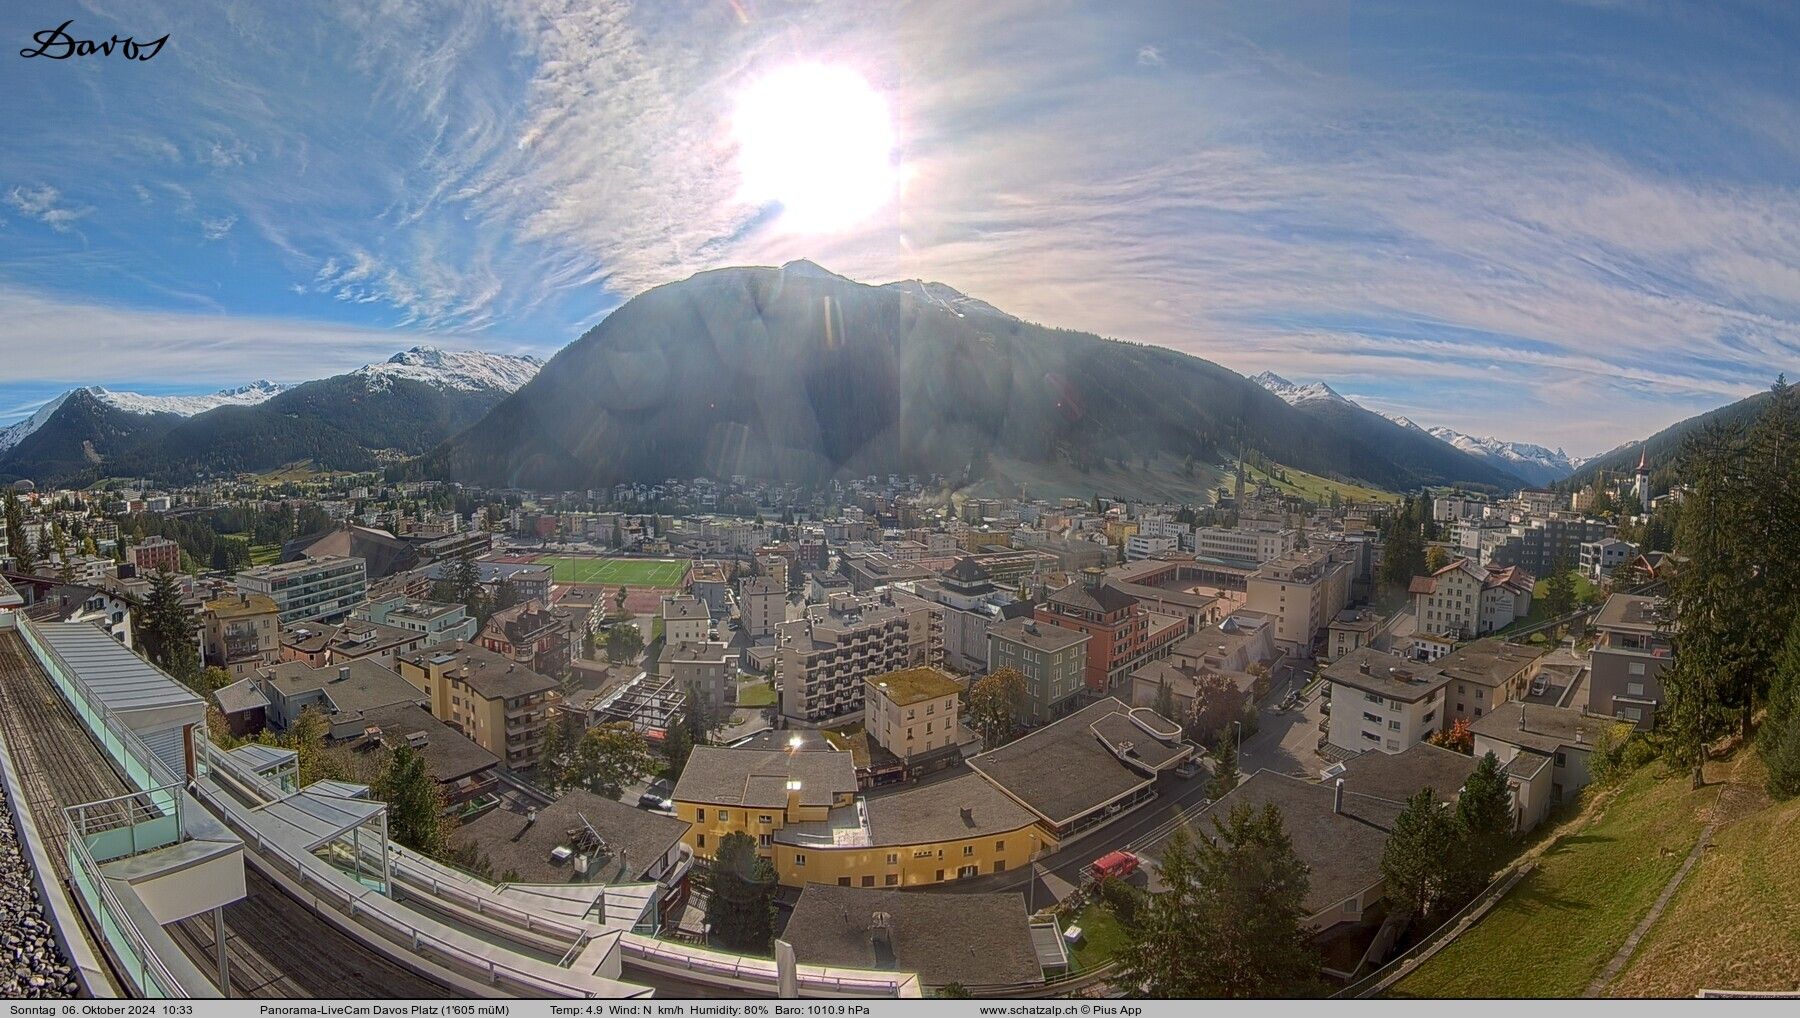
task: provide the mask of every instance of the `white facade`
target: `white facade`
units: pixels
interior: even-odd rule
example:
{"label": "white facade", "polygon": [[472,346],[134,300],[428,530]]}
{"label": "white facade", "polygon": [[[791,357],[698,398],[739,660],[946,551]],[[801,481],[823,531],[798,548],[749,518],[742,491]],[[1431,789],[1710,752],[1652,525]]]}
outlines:
{"label": "white facade", "polygon": [[1407,700],[1363,690],[1346,683],[1333,682],[1328,740],[1334,747],[1351,752],[1377,750],[1387,753],[1399,753],[1417,744],[1442,727],[1443,695],[1441,684],[1418,700]]}

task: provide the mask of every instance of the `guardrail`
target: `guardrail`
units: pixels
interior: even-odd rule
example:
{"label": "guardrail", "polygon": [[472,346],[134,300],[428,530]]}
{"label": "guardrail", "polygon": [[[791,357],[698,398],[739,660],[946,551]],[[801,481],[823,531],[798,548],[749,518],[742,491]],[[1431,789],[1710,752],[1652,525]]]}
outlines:
{"label": "guardrail", "polygon": [[[66,700],[102,748],[121,767],[130,783],[141,789],[162,791],[151,800],[173,812],[180,795],[166,796],[165,790],[171,786],[178,789],[184,785],[184,779],[152,752],[137,733],[120,722],[73,668],[38,634],[31,620],[20,618],[19,631],[56,684],[63,692]],[[206,736],[203,728],[195,727],[194,737],[201,740]]]}
{"label": "guardrail", "polygon": [[131,982],[135,995],[150,998],[186,998],[190,995],[168,968],[115,895],[72,821],[67,842],[67,855],[71,873],[71,884],[87,908],[120,974]]}
{"label": "guardrail", "polygon": [[[165,786],[68,807],[64,811],[66,820],[86,850],[105,861],[139,854],[178,843],[184,835],[181,786]],[[167,811],[155,805],[156,799],[166,796],[174,801],[173,811]]]}
{"label": "guardrail", "polygon": [[[407,909],[387,897],[356,883],[351,891],[348,878],[332,879],[338,874],[319,871],[328,864],[299,855],[263,836],[245,815],[248,809],[201,781],[195,791],[259,857],[308,894],[387,942],[435,963],[446,970],[529,995],[590,998],[598,996],[592,986],[555,978],[514,963],[480,955],[411,918]],[[542,929],[554,922],[532,917],[535,927]],[[465,936],[445,927],[454,936]]]}

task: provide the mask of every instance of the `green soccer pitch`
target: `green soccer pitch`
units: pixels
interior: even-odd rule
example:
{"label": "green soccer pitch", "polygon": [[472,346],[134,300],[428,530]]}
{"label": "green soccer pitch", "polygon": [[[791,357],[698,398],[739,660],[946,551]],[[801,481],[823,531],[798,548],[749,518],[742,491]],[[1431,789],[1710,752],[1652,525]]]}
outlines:
{"label": "green soccer pitch", "polygon": [[687,573],[690,563],[678,560],[663,560],[543,556],[534,560],[537,564],[550,566],[556,583],[659,588],[676,588]]}

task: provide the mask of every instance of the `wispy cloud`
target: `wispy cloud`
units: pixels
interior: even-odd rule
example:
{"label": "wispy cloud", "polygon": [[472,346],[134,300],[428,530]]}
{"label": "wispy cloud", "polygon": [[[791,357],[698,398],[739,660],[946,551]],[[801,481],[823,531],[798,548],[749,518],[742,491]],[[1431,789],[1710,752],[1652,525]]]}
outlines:
{"label": "wispy cloud", "polygon": [[16,186],[7,192],[6,198],[7,204],[23,215],[42,223],[59,232],[68,232],[73,229],[74,224],[94,211],[91,206],[64,204],[59,189],[45,183],[33,186]]}
{"label": "wispy cloud", "polygon": [[[1694,12],[1649,5],[1626,16],[1567,6],[1366,11],[1347,24],[1330,4],[1144,4],[1105,9],[1012,3],[632,5],[616,0],[517,0],[501,7],[383,0],[320,12],[168,5],[141,14],[190,40],[159,97],[64,90],[20,107],[76,109],[120,138],[117,153],[30,117],[0,161],[8,207],[45,226],[0,265],[0,279],[41,295],[136,274],[140,304],[198,292],[263,325],[277,319],[248,294],[278,294],[282,309],[409,331],[526,335],[553,349],[628,295],[705,268],[808,257],[860,279],[937,278],[1028,318],[1182,349],[1241,370],[1326,378],[1428,423],[1593,451],[1757,388],[1800,355],[1800,185],[1794,174],[1796,27],[1787,13]],[[729,121],[737,93],[762,72],[800,59],[852,67],[890,101],[907,185],[876,217],[831,233],[783,234],[742,200]],[[108,192],[130,210],[109,233]]]}

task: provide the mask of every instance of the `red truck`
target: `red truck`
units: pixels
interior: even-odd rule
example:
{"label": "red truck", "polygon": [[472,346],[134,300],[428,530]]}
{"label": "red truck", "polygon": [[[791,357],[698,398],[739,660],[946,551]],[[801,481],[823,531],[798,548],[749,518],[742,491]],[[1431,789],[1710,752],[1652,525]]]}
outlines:
{"label": "red truck", "polygon": [[1112,877],[1124,878],[1135,872],[1139,868],[1140,860],[1134,853],[1118,850],[1106,854],[1095,860],[1089,867],[1089,873],[1096,882]]}

